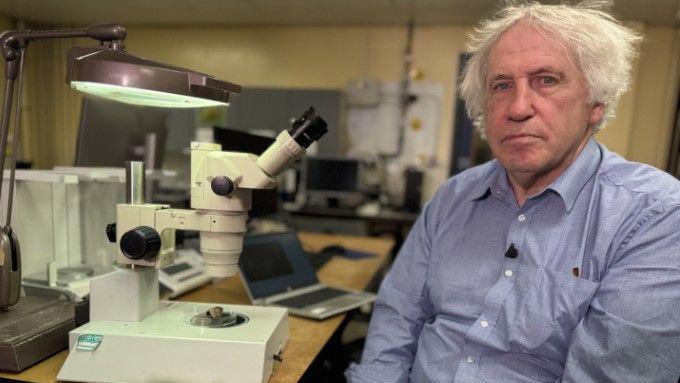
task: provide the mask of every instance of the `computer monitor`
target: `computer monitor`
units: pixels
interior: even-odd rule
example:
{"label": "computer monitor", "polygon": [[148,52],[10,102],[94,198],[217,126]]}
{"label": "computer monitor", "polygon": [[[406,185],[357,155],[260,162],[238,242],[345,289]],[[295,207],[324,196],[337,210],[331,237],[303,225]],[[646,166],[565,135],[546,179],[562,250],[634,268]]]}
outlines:
{"label": "computer monitor", "polygon": [[77,144],[75,166],[92,167],[124,167],[127,160],[144,161],[147,168],[160,169],[162,164],[170,114],[170,110],[162,108],[144,107],[136,106],[94,98],[83,99]]}
{"label": "computer monitor", "polygon": [[[262,154],[275,140],[275,139],[232,129],[220,127],[213,127],[213,138],[215,142],[221,144],[223,151],[240,152],[250,153],[258,155]],[[252,204],[249,213],[250,217],[261,217],[271,215],[278,212],[278,197],[276,188],[271,189],[254,189],[252,193]]]}
{"label": "computer monitor", "polygon": [[306,195],[321,195],[331,198],[339,198],[356,197],[361,195],[360,180],[360,162],[356,159],[320,157],[306,157],[303,173],[303,185]]}

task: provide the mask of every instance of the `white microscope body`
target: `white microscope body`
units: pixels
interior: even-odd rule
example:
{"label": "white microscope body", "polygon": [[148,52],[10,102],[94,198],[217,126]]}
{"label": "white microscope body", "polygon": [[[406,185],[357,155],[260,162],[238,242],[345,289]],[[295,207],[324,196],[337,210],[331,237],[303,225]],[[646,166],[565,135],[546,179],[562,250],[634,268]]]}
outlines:
{"label": "white microscope body", "polygon": [[281,133],[273,143],[260,157],[250,154],[221,151],[220,145],[192,142],[191,147],[191,210],[170,208],[166,205],[143,203],[143,164],[137,163],[127,164],[127,203],[117,205],[117,221],[115,229],[107,228],[107,234],[119,244],[116,271],[91,279],[90,302],[90,322],[69,332],[69,354],[58,375],[60,381],[117,382],[266,382],[288,339],[288,317],[286,309],[230,305],[225,307],[202,303],[159,301],[158,270],[173,262],[175,229],[200,231],[200,249],[204,257],[206,274],[213,277],[234,276],[238,271],[238,260],[242,247],[247,215],[251,202],[251,189],[271,188],[277,185],[274,177],[304,155],[306,147],[326,133],[326,123],[311,109],[295,121],[292,128]]}

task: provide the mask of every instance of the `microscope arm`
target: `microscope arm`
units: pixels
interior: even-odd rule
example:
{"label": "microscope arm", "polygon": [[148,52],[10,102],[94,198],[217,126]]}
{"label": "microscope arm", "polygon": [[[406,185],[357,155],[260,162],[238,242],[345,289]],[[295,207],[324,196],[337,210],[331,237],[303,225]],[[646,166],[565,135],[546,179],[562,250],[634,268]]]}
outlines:
{"label": "microscope arm", "polygon": [[143,205],[118,204],[118,241],[120,248],[118,263],[161,268],[171,264],[174,260],[175,242],[175,229],[199,231],[201,251],[205,261],[206,272],[211,272],[213,276],[232,276],[237,270],[238,256],[242,249],[243,236],[246,231],[246,223],[247,215],[245,211],[230,212],[180,209],[171,209],[166,205],[147,204]]}
{"label": "microscope arm", "polygon": [[176,229],[215,233],[244,233],[246,230],[246,219],[247,215],[244,213],[238,213],[226,215],[222,214],[204,214],[200,211],[188,209],[162,209],[156,211],[156,230],[161,233],[167,229]]}
{"label": "microscope arm", "polygon": [[207,274],[214,277],[225,277],[235,275],[238,270],[238,261],[243,245],[243,235],[247,232],[246,225],[247,214],[243,212],[226,213],[222,212],[207,212],[192,210],[170,209],[164,209],[156,211],[156,228],[161,234],[165,231],[174,233],[174,229],[199,231],[200,239],[200,249],[204,259],[204,266]]}

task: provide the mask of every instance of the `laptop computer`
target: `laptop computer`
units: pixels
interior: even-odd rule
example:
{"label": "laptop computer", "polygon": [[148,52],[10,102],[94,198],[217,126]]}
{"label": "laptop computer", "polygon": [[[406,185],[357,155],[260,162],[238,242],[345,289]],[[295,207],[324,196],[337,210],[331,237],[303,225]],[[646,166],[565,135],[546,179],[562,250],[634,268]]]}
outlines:
{"label": "laptop computer", "polygon": [[240,274],[252,304],[259,305],[288,307],[290,314],[316,319],[323,319],[358,307],[375,300],[375,294],[364,292],[356,292],[327,286],[319,282],[307,254],[304,250],[295,232],[248,235],[244,238],[243,251],[239,259]]}

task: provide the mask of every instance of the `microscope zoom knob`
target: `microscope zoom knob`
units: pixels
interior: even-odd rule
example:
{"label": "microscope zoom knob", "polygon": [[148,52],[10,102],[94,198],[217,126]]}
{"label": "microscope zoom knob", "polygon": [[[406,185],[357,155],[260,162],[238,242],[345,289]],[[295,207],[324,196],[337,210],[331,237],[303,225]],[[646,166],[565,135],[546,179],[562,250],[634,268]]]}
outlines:
{"label": "microscope zoom knob", "polygon": [[106,234],[108,239],[111,243],[115,243],[116,241],[116,223],[110,223],[112,224],[107,224],[106,229]]}
{"label": "microscope zoom knob", "polygon": [[136,260],[142,259],[157,255],[161,247],[161,238],[154,228],[144,226],[140,226],[129,231],[122,235],[120,242],[120,248],[124,255],[131,259]]}
{"label": "microscope zoom knob", "polygon": [[211,189],[215,194],[223,196],[227,196],[231,194],[234,190],[235,186],[232,180],[225,176],[218,176],[213,178],[211,182]]}

